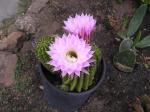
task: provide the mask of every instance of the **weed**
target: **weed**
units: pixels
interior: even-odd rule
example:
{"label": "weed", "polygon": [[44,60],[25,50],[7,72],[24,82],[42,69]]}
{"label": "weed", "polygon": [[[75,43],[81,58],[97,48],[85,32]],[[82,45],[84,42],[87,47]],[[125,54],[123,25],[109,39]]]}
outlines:
{"label": "weed", "polygon": [[28,72],[31,68],[30,59],[30,55],[26,55],[28,56],[20,57],[19,58],[17,62],[15,73],[14,80],[15,78],[15,87],[17,91],[21,92],[25,92],[27,88],[29,88],[32,83],[32,78],[31,78],[29,73]]}

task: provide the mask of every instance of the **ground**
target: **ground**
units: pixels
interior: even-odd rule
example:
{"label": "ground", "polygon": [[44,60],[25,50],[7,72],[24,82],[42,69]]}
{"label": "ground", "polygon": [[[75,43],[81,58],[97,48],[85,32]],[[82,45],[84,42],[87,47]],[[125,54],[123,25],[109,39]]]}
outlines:
{"label": "ground", "polygon": [[[82,108],[77,111],[82,112],[133,112],[131,105],[136,98],[137,97],[145,94],[150,95],[150,69],[146,69],[143,65],[136,65],[135,70],[131,73],[124,73],[119,71],[113,66],[112,62],[112,58],[114,54],[118,51],[119,42],[115,39],[119,36],[117,36],[117,29],[115,25],[112,27],[108,18],[108,16],[115,17],[119,25],[123,17],[123,13],[131,16],[138,4],[134,1],[127,0],[121,4],[116,4],[115,0],[90,0],[86,1],[68,0],[67,2],[64,0],[49,0],[44,6],[44,8],[40,8],[38,14],[33,15],[33,12],[31,15],[31,9],[39,8],[35,2],[36,7],[32,7],[27,13],[27,17],[36,18],[41,21],[36,24],[30,20],[37,28],[35,30],[33,25],[31,28],[25,30],[35,34],[31,35],[29,41],[25,42],[23,48],[17,53],[18,59],[14,77],[15,83],[10,87],[5,88],[1,86],[0,95],[0,112],[58,112],[58,111],[48,107],[47,103],[43,98],[42,86],[38,77],[38,66],[37,61],[34,55],[33,46],[35,42],[42,36],[54,33],[54,34],[58,33],[62,35],[63,29],[62,30],[63,22],[69,15],[73,15],[76,13],[88,13],[93,14],[97,21],[97,28],[93,36],[93,40],[102,50],[104,59],[107,67],[105,79],[100,87],[89,99],[83,106]],[[150,33],[150,17],[148,12],[145,18],[141,27],[142,35],[146,35]],[[20,27],[24,29],[27,27]]]}

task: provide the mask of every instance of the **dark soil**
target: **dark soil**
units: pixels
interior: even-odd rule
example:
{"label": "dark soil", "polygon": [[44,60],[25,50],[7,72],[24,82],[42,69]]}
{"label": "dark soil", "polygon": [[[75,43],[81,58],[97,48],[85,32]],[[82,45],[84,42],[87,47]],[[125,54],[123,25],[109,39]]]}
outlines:
{"label": "dark soil", "polygon": [[[59,29],[55,32],[60,34],[64,31],[62,29],[63,21],[70,15],[75,15],[75,13],[89,13],[93,15],[97,20],[97,28],[93,36],[93,41],[101,48],[103,53],[103,57],[106,62],[107,68],[106,77],[98,91],[94,93],[79,111],[80,112],[133,112],[132,107],[131,109],[131,104],[137,97],[145,94],[150,95],[150,69],[146,69],[143,65],[136,65],[135,70],[131,73],[124,73],[119,71],[113,66],[112,62],[112,58],[114,54],[118,51],[119,42],[114,38],[118,38],[117,33],[110,25],[108,20],[107,15],[116,16],[113,6],[115,5],[109,0],[54,0],[50,0],[48,4],[49,10],[52,14],[52,19],[60,25]],[[43,92],[39,89],[40,83],[36,76],[37,72],[35,71],[36,66],[35,55],[30,55],[30,61],[27,63],[32,65],[30,69],[23,70],[23,74],[27,77],[31,77],[31,82],[23,91],[19,92],[13,87],[1,90],[3,91],[0,93],[0,112],[58,112],[55,110],[51,109],[43,99]],[[141,28],[143,36],[144,36],[150,33],[150,17],[148,13],[144,20],[143,24]],[[136,5],[135,1],[132,1],[132,9],[134,9]],[[47,34],[41,31],[40,36]],[[32,49],[27,55],[33,54]],[[132,10],[130,13],[123,11],[123,13],[127,14],[131,14]],[[25,55],[20,53],[21,57]],[[29,72],[32,75],[28,75]],[[44,32],[48,32],[49,28],[48,30]],[[26,66],[24,64],[23,68]],[[119,17],[114,17],[117,18]]]}

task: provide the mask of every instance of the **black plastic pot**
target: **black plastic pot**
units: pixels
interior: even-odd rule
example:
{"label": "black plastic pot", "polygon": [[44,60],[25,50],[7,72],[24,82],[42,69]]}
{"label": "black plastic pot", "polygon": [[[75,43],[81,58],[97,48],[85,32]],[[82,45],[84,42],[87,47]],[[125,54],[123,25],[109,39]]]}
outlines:
{"label": "black plastic pot", "polygon": [[[56,87],[54,85],[52,81],[57,80],[57,77],[53,76],[55,75],[51,73],[41,64],[39,64],[39,67],[40,77],[44,87],[44,97],[48,102],[48,103],[51,107],[56,108],[62,112],[72,112],[78,110],[88,98],[93,92],[97,90],[104,78],[105,74],[106,66],[104,62],[104,60],[101,60],[98,67],[97,68],[96,74],[98,77],[98,79],[95,85],[90,89],[84,92],[79,93],[71,92],[67,92],[60,90]],[[49,81],[47,77],[50,76],[51,74],[53,79],[52,79]]]}

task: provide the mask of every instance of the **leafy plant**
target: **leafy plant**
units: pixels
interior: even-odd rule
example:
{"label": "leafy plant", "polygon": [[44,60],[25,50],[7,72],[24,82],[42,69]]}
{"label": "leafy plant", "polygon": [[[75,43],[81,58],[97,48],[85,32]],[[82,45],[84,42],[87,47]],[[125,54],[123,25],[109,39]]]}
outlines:
{"label": "leafy plant", "polygon": [[121,42],[119,47],[119,51],[114,57],[113,61],[115,66],[120,70],[126,72],[132,72],[136,63],[136,56],[137,56],[139,52],[138,49],[141,48],[149,47],[150,45],[150,35],[146,36],[147,37],[142,38],[141,33],[142,32],[138,31],[139,27],[141,24],[146,13],[147,9],[147,5],[145,4],[143,4],[137,9],[130,22],[128,28],[125,32],[120,32],[118,33],[121,38],[122,38],[122,42]]}

